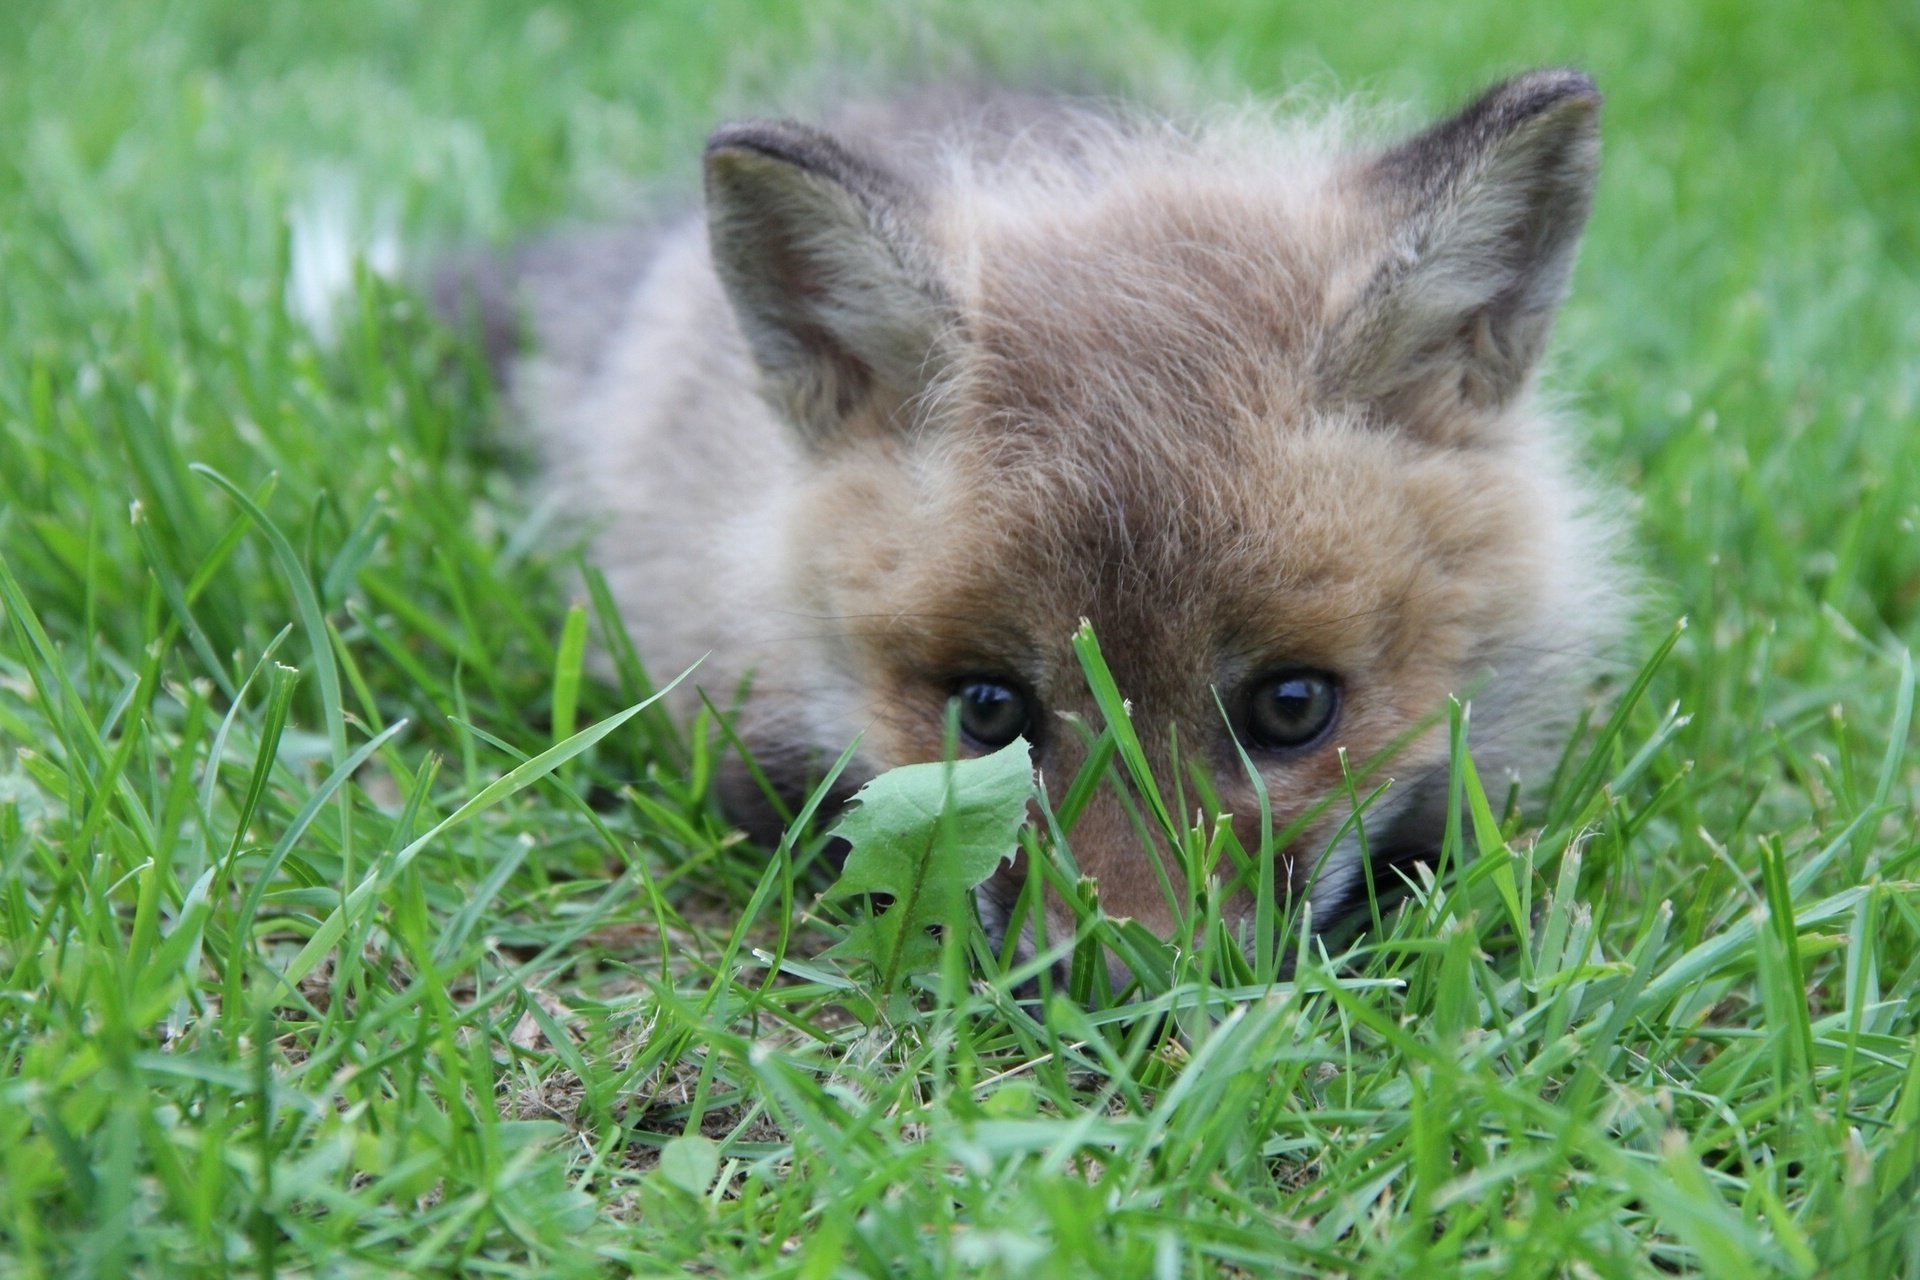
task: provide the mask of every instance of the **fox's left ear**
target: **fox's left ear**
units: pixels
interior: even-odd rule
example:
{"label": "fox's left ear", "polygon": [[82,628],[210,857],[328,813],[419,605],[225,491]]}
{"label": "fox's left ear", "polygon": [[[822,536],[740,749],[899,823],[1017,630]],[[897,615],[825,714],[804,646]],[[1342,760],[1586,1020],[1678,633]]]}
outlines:
{"label": "fox's left ear", "polygon": [[873,420],[859,410],[877,408],[883,417],[923,387],[952,308],[916,230],[920,197],[907,181],[821,131],[789,121],[753,121],[724,126],[710,137],[704,158],[710,248],[716,268],[770,394],[812,448],[829,448],[855,420]]}
{"label": "fox's left ear", "polygon": [[1573,264],[1597,176],[1599,92],[1584,73],[1559,70],[1529,73],[1494,87],[1461,113],[1359,165],[1347,175],[1369,217],[1384,217],[1385,249],[1334,326],[1317,363],[1330,390],[1373,405],[1383,415],[1414,428],[1457,433],[1461,419],[1503,406],[1524,387],[1541,354]]}

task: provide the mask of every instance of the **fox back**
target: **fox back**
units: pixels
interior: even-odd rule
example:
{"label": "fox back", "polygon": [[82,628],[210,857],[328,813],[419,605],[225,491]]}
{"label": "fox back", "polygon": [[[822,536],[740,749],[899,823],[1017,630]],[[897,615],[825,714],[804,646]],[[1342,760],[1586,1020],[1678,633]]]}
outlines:
{"label": "fox back", "polygon": [[[1390,145],[1347,146],[1337,128],[1236,115],[1191,125],[1042,95],[937,93],[845,113],[827,128],[758,120],[720,127],[706,146],[704,214],[606,245],[525,259],[513,285],[533,319],[533,346],[513,370],[513,392],[538,432],[551,490],[597,529],[595,550],[641,654],[657,676],[692,666],[776,784],[797,791],[857,737],[851,780],[942,755],[951,700],[971,751],[1025,736],[1056,799],[1084,761],[1068,717],[1100,726],[1070,640],[1089,619],[1158,771],[1202,765],[1249,847],[1258,843],[1263,789],[1276,831],[1312,810],[1354,768],[1381,757],[1391,784],[1355,830],[1341,804],[1310,820],[1275,877],[1330,930],[1366,909],[1363,848],[1379,870],[1433,854],[1444,819],[1447,697],[1469,698],[1479,768],[1535,776],[1560,744],[1621,612],[1613,541],[1532,381],[1574,258],[1596,176],[1598,92],[1580,73],[1546,70],[1508,81],[1430,130]],[[1171,929],[1171,904],[1115,784],[1103,787],[1070,835],[1109,912]],[[982,914],[997,932],[1025,875],[1016,862],[982,890]],[[730,787],[741,821],[764,821],[751,786]],[[1251,908],[1241,886],[1228,917]]]}

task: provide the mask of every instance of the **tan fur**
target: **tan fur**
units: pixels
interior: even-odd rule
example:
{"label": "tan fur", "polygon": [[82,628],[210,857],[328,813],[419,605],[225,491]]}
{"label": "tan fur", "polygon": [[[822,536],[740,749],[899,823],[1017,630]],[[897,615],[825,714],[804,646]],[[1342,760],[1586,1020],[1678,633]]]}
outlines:
{"label": "tan fur", "polygon": [[[1218,708],[1264,672],[1300,664],[1338,673],[1345,705],[1329,741],[1303,754],[1257,754],[1278,830],[1339,783],[1341,749],[1357,767],[1466,696],[1480,770],[1538,776],[1621,612],[1611,541],[1530,382],[1592,187],[1594,92],[1572,73],[1539,73],[1498,88],[1460,116],[1396,148],[1346,147],[1327,124],[1279,127],[1248,113],[1183,127],[1036,97],[953,98],[852,112],[838,133],[776,123],[723,129],[708,152],[709,217],[666,230],[599,351],[536,349],[516,370],[516,394],[539,430],[553,492],[600,531],[594,546],[641,652],[658,678],[700,662],[694,681],[723,705],[748,686],[740,730],[791,785],[860,737],[856,777],[940,755],[944,709],[958,677],[998,672],[1021,679],[1044,706],[1036,758],[1056,796],[1080,762],[1062,715],[1099,723],[1068,641],[1088,618],[1163,776],[1170,736],[1209,772],[1250,847],[1258,840],[1257,800]],[[1170,906],[1112,787],[1082,819],[1070,843],[1109,911],[1169,928]],[[1366,823],[1371,845],[1398,858],[1432,850],[1445,732],[1427,730],[1385,766],[1394,783]],[[1336,805],[1289,850],[1283,880],[1314,903],[1321,925],[1356,908],[1357,841],[1320,856],[1347,814]],[[990,923],[1001,919],[1023,872],[1011,867],[982,896]],[[549,310],[562,282],[527,281]]]}

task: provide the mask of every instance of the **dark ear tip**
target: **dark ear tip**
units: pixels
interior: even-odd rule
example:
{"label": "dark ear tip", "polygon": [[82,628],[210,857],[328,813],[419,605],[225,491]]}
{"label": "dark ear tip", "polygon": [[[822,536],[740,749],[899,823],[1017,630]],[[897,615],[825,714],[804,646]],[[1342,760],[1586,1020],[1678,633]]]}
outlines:
{"label": "dark ear tip", "polygon": [[783,120],[756,119],[722,124],[709,135],[705,147],[705,155],[708,160],[744,153],[792,163],[801,163],[799,156],[809,130],[795,122]]}
{"label": "dark ear tip", "polygon": [[1497,85],[1485,93],[1478,104],[1490,113],[1513,125],[1549,112],[1578,107],[1596,111],[1604,99],[1593,79],[1584,72],[1573,68],[1548,68],[1523,73]]}
{"label": "dark ear tip", "polygon": [[709,176],[721,176],[748,171],[768,172],[769,164],[865,193],[874,199],[892,190],[884,171],[827,132],[793,120],[759,119],[724,124],[709,135],[703,156]]}

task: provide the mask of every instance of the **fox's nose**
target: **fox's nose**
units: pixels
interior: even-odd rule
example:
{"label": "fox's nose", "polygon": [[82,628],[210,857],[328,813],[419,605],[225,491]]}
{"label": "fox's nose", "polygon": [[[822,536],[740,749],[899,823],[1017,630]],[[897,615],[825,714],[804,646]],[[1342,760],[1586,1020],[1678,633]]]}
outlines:
{"label": "fox's nose", "polygon": [[1069,833],[1066,841],[1081,872],[1095,881],[1100,905],[1109,917],[1136,919],[1159,937],[1171,938],[1177,923],[1175,904],[1185,898],[1185,881],[1175,860],[1165,848],[1156,850],[1148,842],[1154,838],[1136,828],[1120,798],[1108,791],[1093,799]]}

